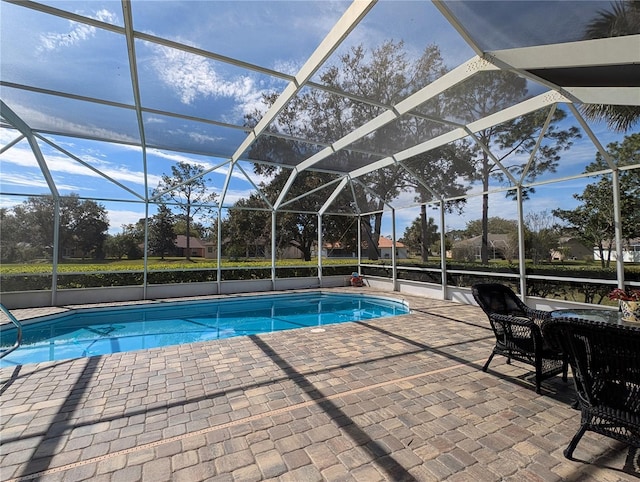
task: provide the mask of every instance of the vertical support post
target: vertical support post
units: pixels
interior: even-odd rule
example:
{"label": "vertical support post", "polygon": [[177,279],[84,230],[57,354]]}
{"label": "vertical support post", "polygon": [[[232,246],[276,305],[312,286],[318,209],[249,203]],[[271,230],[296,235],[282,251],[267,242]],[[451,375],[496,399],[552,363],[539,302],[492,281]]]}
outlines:
{"label": "vertical support post", "polygon": [[357,269],[358,273],[363,274],[361,270],[361,264],[362,242],[362,236],[361,238],[362,225],[361,214],[358,214],[358,218],[357,241]]}
{"label": "vertical support post", "polygon": [[525,248],[524,227],[523,202],[522,187],[519,183],[517,189],[517,204],[518,226],[518,241],[519,263],[520,296],[523,301],[526,301],[526,290],[527,286],[526,281],[526,262],[525,264],[526,256]]}
{"label": "vertical support post", "polygon": [[441,228],[440,238],[441,250],[440,248],[441,266],[442,299],[447,301],[448,291],[447,285],[448,281],[447,271],[446,254],[446,245],[445,222],[445,208],[444,201],[440,200],[439,204],[440,210],[440,230]]}
{"label": "vertical support post", "polygon": [[148,274],[148,266],[149,238],[148,234],[149,214],[149,203],[148,198],[145,201],[145,211],[144,234],[144,241],[143,264],[143,299],[146,300],[147,298]]}
{"label": "vertical support post", "polygon": [[52,306],[56,306],[57,296],[57,288],[58,268],[60,245],[59,235],[60,233],[60,200],[59,196],[54,196],[54,227],[53,234],[52,271],[51,302]]}
{"label": "vertical support post", "polygon": [[392,291],[398,291],[397,280],[397,265],[396,242],[396,224],[395,209],[392,208],[391,212],[392,220],[392,254],[391,258],[392,262]]}
{"label": "vertical support post", "polygon": [[276,212],[274,209],[272,212],[271,235],[271,270],[272,290],[275,291],[276,287]]}
{"label": "vertical support post", "polygon": [[323,287],[322,264],[322,248],[323,244],[322,227],[322,214],[318,213],[317,218],[317,259],[318,277],[319,287],[321,288]]}
{"label": "vertical support post", "polygon": [[624,259],[622,241],[622,221],[620,201],[620,173],[616,166],[612,173],[612,189],[614,213],[615,244],[616,248],[616,267],[618,288],[624,289],[625,276],[624,269]]}
{"label": "vertical support post", "polygon": [[221,284],[222,280],[221,267],[221,256],[222,258],[221,250],[222,228],[221,217],[222,213],[222,209],[220,206],[218,209],[217,231],[216,262],[217,269],[216,278],[217,294],[221,294]]}

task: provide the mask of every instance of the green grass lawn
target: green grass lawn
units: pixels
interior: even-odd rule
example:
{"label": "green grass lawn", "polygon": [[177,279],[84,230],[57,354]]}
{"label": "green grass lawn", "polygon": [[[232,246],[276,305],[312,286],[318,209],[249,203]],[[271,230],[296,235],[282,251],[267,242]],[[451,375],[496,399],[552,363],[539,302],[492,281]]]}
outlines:
{"label": "green grass lawn", "polygon": [[[144,266],[144,260],[121,260],[111,259],[99,261],[93,260],[67,260],[58,263],[58,272],[77,272],[118,271],[135,271],[142,270]],[[154,270],[216,269],[218,264],[215,260],[200,258],[193,258],[189,260],[182,258],[174,258],[166,257],[162,259],[153,257],[148,259],[148,269]],[[27,274],[50,273],[52,269],[52,264],[44,262],[37,263],[4,263],[0,265],[0,274]],[[263,259],[249,260],[222,260],[221,268],[271,268],[271,261]],[[305,261],[298,259],[288,259],[276,261],[276,267],[309,266],[317,266],[317,260]],[[357,264],[357,259],[323,258],[323,265],[329,266]]]}
{"label": "green grass lawn", "polygon": [[[529,280],[530,289],[544,297],[575,301],[616,305],[606,297],[616,279],[616,265],[602,269],[599,263],[581,261],[544,263],[534,265],[528,260],[526,269],[528,274],[538,275],[538,279]],[[65,259],[58,264],[58,286],[69,288],[136,285],[141,283],[144,260],[97,260]],[[164,258],[153,257],[148,259],[150,283],[157,284],[209,281],[217,279],[215,260],[199,258]],[[29,263],[0,263],[3,291],[19,291],[49,289],[52,267],[51,262],[42,261]],[[478,280],[492,279],[492,273],[508,273],[516,277],[520,266],[506,261],[494,261],[485,266],[475,262],[462,262],[447,260],[448,269],[452,271],[450,282],[464,286],[469,286]],[[233,260],[223,259],[221,267],[225,270],[222,274],[222,280],[266,279],[270,277],[271,261],[266,259],[251,259]],[[439,275],[430,271],[440,269],[440,260],[432,256],[426,264],[418,258],[398,259],[399,277],[403,279],[431,282],[438,282]],[[298,259],[277,260],[278,277],[315,276],[317,260],[305,261]],[[327,273],[347,275],[357,269],[357,258],[323,258],[322,263]],[[363,258],[362,263],[372,268],[364,268],[365,275],[389,277],[391,260],[387,259],[373,261]],[[624,277],[629,281],[640,281],[640,264],[626,264]],[[570,282],[553,279],[563,277],[575,278]],[[597,283],[598,279],[612,280],[605,283]]]}
{"label": "green grass lawn", "polygon": [[[112,259],[98,261],[94,260],[66,259],[58,263],[58,272],[74,273],[109,271],[138,271],[144,268],[144,260]],[[151,270],[174,270],[213,269],[217,268],[216,260],[200,258],[194,258],[187,260],[183,257],[166,257],[162,259],[158,257],[149,257],[147,267]],[[0,274],[28,274],[51,273],[52,266],[51,262],[42,261],[27,263],[0,263]],[[539,264],[534,266],[528,261],[527,268],[542,269],[550,269],[556,271],[568,271],[601,270],[600,264],[595,262],[572,261],[562,263],[556,262]],[[455,264],[455,269],[480,269],[484,270],[499,269],[517,270],[518,266],[503,260],[491,261],[488,266],[483,266],[478,263],[459,263],[448,259],[448,264]],[[236,260],[222,259],[222,268],[271,268],[271,261],[267,259],[244,259]],[[440,258],[430,257],[428,263],[423,263],[418,257],[404,259],[398,259],[398,266],[404,266],[440,268]],[[290,267],[317,266],[317,260],[305,261],[298,259],[276,260],[276,267]],[[322,262],[323,266],[344,266],[357,264],[357,258],[323,258]],[[384,259],[373,261],[362,258],[363,264],[388,266],[392,263],[390,259]],[[626,264],[624,271],[640,273],[640,265]],[[613,263],[608,270],[616,271]]]}

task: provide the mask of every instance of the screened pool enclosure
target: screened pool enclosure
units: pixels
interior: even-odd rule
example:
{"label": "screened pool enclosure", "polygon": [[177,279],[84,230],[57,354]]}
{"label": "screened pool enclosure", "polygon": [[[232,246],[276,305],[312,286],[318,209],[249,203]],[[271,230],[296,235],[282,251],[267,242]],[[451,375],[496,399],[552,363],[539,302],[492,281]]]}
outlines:
{"label": "screened pool enclosure", "polygon": [[4,1],[0,3],[1,210],[2,304],[15,307],[346,285],[352,272],[360,272],[370,285],[468,301],[470,285],[497,278],[533,299],[601,303],[613,287],[640,288],[640,5],[631,1],[171,1]]}

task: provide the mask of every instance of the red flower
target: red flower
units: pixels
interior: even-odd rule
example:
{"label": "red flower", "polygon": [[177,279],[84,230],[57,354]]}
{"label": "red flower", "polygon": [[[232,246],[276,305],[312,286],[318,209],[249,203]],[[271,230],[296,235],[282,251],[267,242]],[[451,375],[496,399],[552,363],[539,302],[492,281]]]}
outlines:
{"label": "red flower", "polygon": [[620,288],[616,288],[610,292],[608,296],[610,300],[636,301],[640,301],[640,290],[632,290],[626,291]]}

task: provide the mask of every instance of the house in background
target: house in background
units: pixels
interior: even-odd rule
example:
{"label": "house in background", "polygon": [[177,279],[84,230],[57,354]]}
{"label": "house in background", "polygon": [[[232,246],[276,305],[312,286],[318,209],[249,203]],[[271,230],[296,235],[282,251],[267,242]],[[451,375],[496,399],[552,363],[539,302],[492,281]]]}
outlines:
{"label": "house in background", "polygon": [[[624,262],[640,263],[640,238],[634,238],[625,241],[623,245],[622,258]],[[601,260],[599,251],[597,247],[593,247],[593,259],[597,261]],[[610,260],[613,261],[618,259],[618,255],[616,251],[612,251],[611,254]],[[606,249],[603,252],[604,259],[608,259],[610,250]],[[611,245],[615,244],[612,240]]]}
{"label": "house in background", "polygon": [[[378,246],[380,254],[380,259],[391,259],[393,251],[393,244],[391,239],[381,236],[378,242]],[[408,258],[408,248],[402,243],[396,240],[396,258],[400,259],[404,259]]]}
{"label": "house in background", "polygon": [[[513,235],[507,234],[494,234],[488,233],[488,239],[489,259],[497,260],[498,259],[513,259],[518,257],[518,250],[517,243],[513,240]],[[472,261],[481,260],[482,240],[482,235],[473,237],[455,242],[452,247],[452,255],[454,259]]]}
{"label": "house in background", "polygon": [[578,260],[585,260],[594,256],[592,250],[588,247],[584,245],[582,241],[577,238],[567,237],[561,237],[558,242],[558,248],[551,250],[551,261]]}
{"label": "house in background", "polygon": [[339,241],[334,243],[324,243],[322,253],[322,257],[341,258],[355,258],[358,254],[352,250],[348,249],[344,244]]}
{"label": "house in background", "polygon": [[204,257],[207,259],[217,259],[217,244],[215,243],[209,242],[205,242],[204,245],[205,250],[204,253]]}
{"label": "house in background", "polygon": [[[191,236],[189,240],[190,257],[205,257],[206,251],[205,245],[203,243],[198,237]],[[186,235],[177,235],[175,242],[176,252],[176,256],[181,257],[187,257],[186,247],[187,249],[187,239]]]}
{"label": "house in background", "polygon": [[[353,258],[357,257],[357,253],[347,249],[339,242],[334,243],[325,243],[323,248],[322,255],[325,257],[346,257]],[[380,259],[391,259],[392,253],[392,240],[381,235],[378,242],[379,254]],[[396,241],[396,257],[399,259],[404,259],[408,258],[408,249],[402,242]],[[363,255],[366,255],[367,245],[366,240],[362,244]]]}

